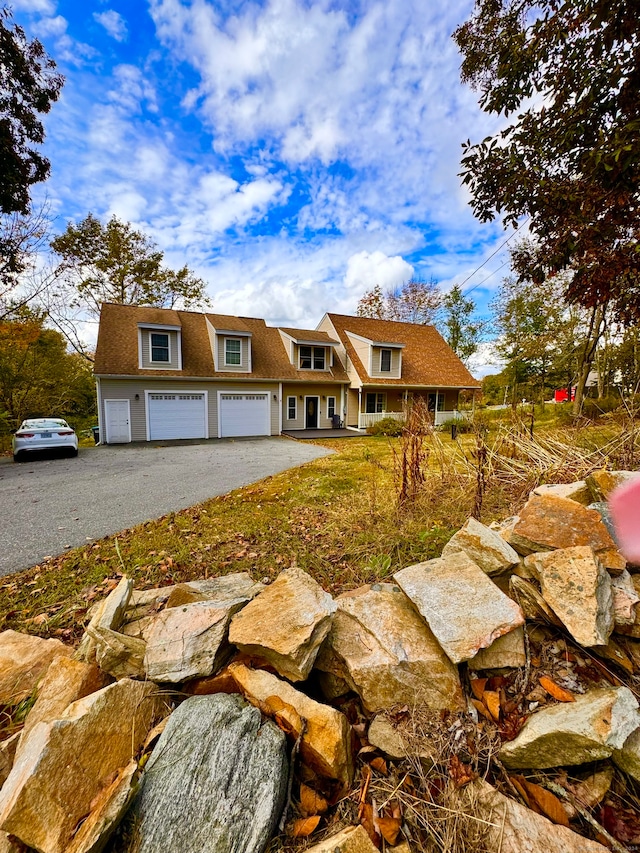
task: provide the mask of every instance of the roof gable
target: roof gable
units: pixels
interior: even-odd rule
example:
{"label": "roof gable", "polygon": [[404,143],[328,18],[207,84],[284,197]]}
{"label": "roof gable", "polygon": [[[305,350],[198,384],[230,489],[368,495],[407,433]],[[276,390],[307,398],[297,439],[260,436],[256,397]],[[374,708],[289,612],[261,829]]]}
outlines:
{"label": "roof gable", "polygon": [[[383,384],[408,386],[476,388],[480,385],[434,327],[422,325],[327,313],[327,318],[345,347],[348,356],[363,384]],[[402,347],[402,374],[400,379],[371,377],[351,341],[350,334],[365,340],[374,346],[385,347],[394,344]]]}

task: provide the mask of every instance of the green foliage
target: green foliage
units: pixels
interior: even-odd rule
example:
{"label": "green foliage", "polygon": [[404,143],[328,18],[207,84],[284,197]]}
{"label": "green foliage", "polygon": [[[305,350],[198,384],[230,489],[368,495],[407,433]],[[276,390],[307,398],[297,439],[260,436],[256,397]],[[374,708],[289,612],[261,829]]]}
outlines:
{"label": "green foliage", "polygon": [[620,409],[622,402],[620,396],[612,395],[606,397],[602,397],[597,399],[587,398],[584,401],[581,415],[590,420],[596,420],[604,414]]}
{"label": "green foliage", "polygon": [[473,316],[475,305],[472,299],[465,298],[459,285],[455,285],[452,289],[442,297],[443,325],[446,330],[445,335],[446,341],[460,359],[465,362],[477,351],[483,330],[483,323]]}
{"label": "green foliage", "polygon": [[457,433],[462,434],[470,433],[474,431],[474,424],[472,420],[467,418],[451,418],[442,422],[438,427],[440,431],[445,432],[450,431],[455,426]]}
{"label": "green foliage", "polygon": [[638,98],[638,69],[640,65],[640,21],[636,0],[575,0],[570,4],[547,0],[476,0],[472,17],[453,34],[463,56],[461,78],[479,92],[481,107],[487,112],[511,118],[499,133],[476,144],[465,142],[461,175],[470,191],[474,213],[482,222],[501,217],[506,225],[514,226],[526,216],[537,242],[523,246],[516,258],[516,269],[521,277],[540,283],[551,273],[570,268],[574,275],[565,282],[568,300],[590,307],[611,301],[620,317],[627,321],[640,317],[640,252],[636,249],[640,219],[640,102]]}
{"label": "green foliage", "polygon": [[67,352],[65,339],[60,333],[44,327],[42,318],[32,317],[16,321],[0,321],[0,411],[4,414],[0,421],[0,429],[13,430],[27,417],[56,416],[68,419],[73,426],[83,428],[86,421],[95,417],[95,389],[90,367],[79,355]]}
{"label": "green foliage", "polygon": [[71,294],[71,304],[83,308],[96,317],[103,302],[143,305],[169,308],[178,307],[187,308],[208,303],[204,282],[193,275],[186,266],[176,272],[163,265],[164,255],[147,236],[114,216],[104,225],[93,214],[89,214],[77,226],[70,223],[64,233],[51,241],[51,247],[61,259],[57,269],[59,280],[68,286]]}
{"label": "green foliage", "polygon": [[393,417],[386,417],[367,427],[367,433],[376,436],[380,436],[396,437],[401,435],[403,430],[403,422]]}
{"label": "green foliage", "polygon": [[57,100],[63,83],[63,77],[55,72],[55,63],[49,58],[38,40],[28,41],[22,28],[11,23],[11,11],[4,6],[0,11],[0,213],[7,214],[18,212],[24,214],[29,210],[29,193],[31,185],[45,180],[49,173],[50,163],[32,146],[41,144],[44,139],[44,128],[40,116],[49,112],[51,104]]}

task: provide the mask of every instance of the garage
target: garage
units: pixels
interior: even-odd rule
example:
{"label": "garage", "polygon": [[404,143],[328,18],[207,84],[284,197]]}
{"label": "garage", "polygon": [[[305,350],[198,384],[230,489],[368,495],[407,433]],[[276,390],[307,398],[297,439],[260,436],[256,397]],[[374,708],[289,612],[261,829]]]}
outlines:
{"label": "garage", "polygon": [[270,435],[269,393],[255,393],[251,394],[239,393],[219,393],[219,437],[232,437]]}
{"label": "garage", "polygon": [[162,393],[148,392],[148,440],[205,438],[208,436],[207,423],[207,393]]}

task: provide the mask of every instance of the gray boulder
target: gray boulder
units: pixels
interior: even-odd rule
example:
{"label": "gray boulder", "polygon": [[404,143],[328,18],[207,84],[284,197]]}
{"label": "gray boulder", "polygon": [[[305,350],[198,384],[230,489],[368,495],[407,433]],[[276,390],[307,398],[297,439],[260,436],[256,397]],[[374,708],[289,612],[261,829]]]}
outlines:
{"label": "gray boulder", "polygon": [[284,733],[269,721],[263,722],[259,711],[236,695],[218,695],[190,697],[173,713],[151,756],[144,773],[140,791],[133,808],[136,853],[165,853],[170,850],[185,853],[262,853],[272,835],[283,806],[287,788],[288,768]]}

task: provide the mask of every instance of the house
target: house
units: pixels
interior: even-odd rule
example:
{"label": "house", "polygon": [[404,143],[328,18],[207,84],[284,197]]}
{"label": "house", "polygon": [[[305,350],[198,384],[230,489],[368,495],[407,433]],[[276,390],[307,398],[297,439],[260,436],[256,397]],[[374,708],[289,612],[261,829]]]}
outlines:
{"label": "house", "polygon": [[433,327],[326,314],[316,330],[270,327],[261,319],[104,303],[102,308],[94,368],[97,383],[99,432],[105,444],[152,440],[277,435],[284,431],[330,428],[336,415],[350,427],[361,428],[389,413],[401,414],[403,402],[413,392],[425,395],[437,420],[456,409],[459,391],[480,387]]}

